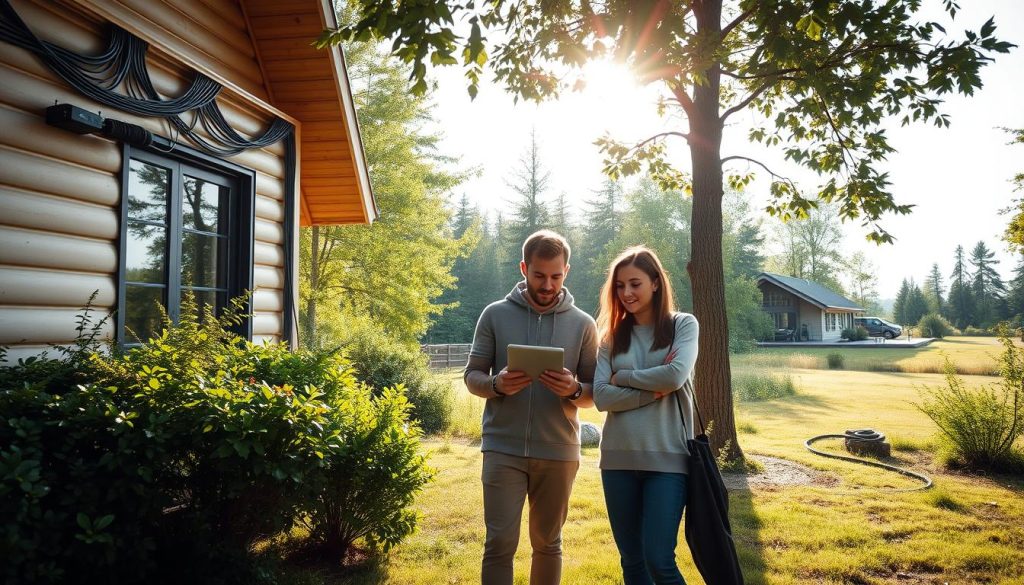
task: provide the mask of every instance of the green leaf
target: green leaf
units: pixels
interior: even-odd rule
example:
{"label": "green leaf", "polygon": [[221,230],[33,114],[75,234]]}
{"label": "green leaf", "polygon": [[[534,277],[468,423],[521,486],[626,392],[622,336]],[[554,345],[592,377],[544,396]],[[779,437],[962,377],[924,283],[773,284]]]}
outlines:
{"label": "green leaf", "polygon": [[148,382],[149,387],[155,390],[160,389],[161,385],[160,381],[156,378],[150,378]]}
{"label": "green leaf", "polygon": [[115,516],[111,514],[102,517],[96,522],[95,527],[96,531],[102,530],[108,526],[112,523],[115,517]]}
{"label": "green leaf", "polygon": [[79,512],[76,517],[77,524],[83,529],[87,531],[92,531],[92,524],[88,516],[84,512]]}

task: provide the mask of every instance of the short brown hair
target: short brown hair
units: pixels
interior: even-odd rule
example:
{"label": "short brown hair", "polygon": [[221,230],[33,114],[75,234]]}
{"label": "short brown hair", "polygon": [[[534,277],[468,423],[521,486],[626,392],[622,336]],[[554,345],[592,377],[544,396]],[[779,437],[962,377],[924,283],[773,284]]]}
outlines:
{"label": "short brown hair", "polygon": [[571,253],[571,249],[565,238],[556,232],[549,230],[541,230],[536,232],[527,238],[523,245],[522,252],[522,261],[528,264],[534,256],[544,259],[551,259],[557,257],[560,253],[564,258],[564,262],[568,265]]}

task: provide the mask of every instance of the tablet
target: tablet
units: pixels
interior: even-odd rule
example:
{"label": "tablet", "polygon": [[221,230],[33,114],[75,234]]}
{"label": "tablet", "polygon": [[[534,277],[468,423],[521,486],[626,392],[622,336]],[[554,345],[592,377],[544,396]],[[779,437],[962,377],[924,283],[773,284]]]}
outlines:
{"label": "tablet", "polygon": [[531,379],[536,380],[544,371],[549,370],[561,372],[563,368],[563,348],[509,344],[507,348],[507,370],[512,371],[524,371]]}

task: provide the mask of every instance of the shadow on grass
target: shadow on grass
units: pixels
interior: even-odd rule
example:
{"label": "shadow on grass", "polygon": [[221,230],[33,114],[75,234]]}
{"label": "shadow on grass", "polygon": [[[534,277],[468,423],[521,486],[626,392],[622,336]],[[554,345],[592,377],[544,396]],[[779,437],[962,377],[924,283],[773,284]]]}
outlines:
{"label": "shadow on grass", "polygon": [[755,509],[753,500],[754,496],[748,486],[746,488],[730,490],[730,520],[745,583],[749,585],[764,583],[766,568],[764,559],[765,547],[760,535],[761,529],[763,524]]}

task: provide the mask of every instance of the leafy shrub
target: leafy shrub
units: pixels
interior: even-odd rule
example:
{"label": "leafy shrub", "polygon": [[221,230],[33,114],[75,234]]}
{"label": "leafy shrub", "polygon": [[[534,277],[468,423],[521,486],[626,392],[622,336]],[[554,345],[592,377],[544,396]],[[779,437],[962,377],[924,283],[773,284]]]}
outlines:
{"label": "leafy shrub", "polygon": [[968,326],[962,330],[962,336],[992,336],[996,334],[996,332],[990,329],[976,327],[974,326]]}
{"label": "leafy shrub", "polygon": [[869,333],[867,329],[861,326],[845,328],[841,333],[841,338],[851,341],[858,341],[867,340]]}
{"label": "leafy shrub", "polygon": [[791,376],[787,375],[763,374],[742,374],[734,376],[732,381],[734,394],[742,401],[763,401],[795,395],[796,391]]}
{"label": "leafy shrub", "polygon": [[923,401],[915,406],[935,422],[954,460],[968,467],[982,469],[1005,469],[1021,458],[1020,452],[1014,450],[1014,442],[1024,434],[1024,351],[1016,347],[1003,331],[1000,339],[1005,349],[1000,358],[1000,380],[998,384],[971,390],[966,387],[948,357],[945,363],[946,385],[925,390]]}
{"label": "leafy shrub", "polygon": [[829,370],[830,369],[844,369],[844,357],[841,353],[835,352],[830,352],[826,357]]}
{"label": "leafy shrub", "polygon": [[[377,405],[405,404],[401,389],[386,390],[378,400],[357,383],[348,362],[336,353],[291,352],[283,345],[251,345],[226,330],[239,316],[232,311],[219,320],[208,314],[199,322],[192,300],[183,303],[182,323],[128,352],[101,351],[96,343],[83,342],[61,361],[42,358],[0,368],[0,554],[6,561],[0,571],[6,582],[117,582],[258,581],[261,576],[248,553],[254,540],[285,530],[331,501],[340,482],[361,493],[386,494],[391,516],[374,513],[374,497],[348,503],[348,514],[365,519],[361,534],[371,543],[390,545],[413,530],[415,518],[405,507],[429,475],[421,459],[393,455],[395,449],[416,453],[419,429],[408,422],[406,407]],[[355,472],[356,461],[373,472]]]}
{"label": "leafy shrub", "polygon": [[333,558],[343,557],[356,540],[362,538],[371,546],[386,551],[412,533],[416,526],[417,514],[409,508],[416,493],[431,479],[433,472],[427,468],[418,448],[419,427],[407,424],[410,405],[400,388],[386,388],[378,397],[360,393],[335,404],[343,434],[339,436],[333,455],[327,459],[323,485],[317,490],[319,494],[302,518],[317,546],[323,549]]}
{"label": "leafy shrub", "polygon": [[343,345],[347,356],[352,362],[356,378],[372,388],[378,396],[385,388],[403,385],[412,407],[411,414],[420,424],[425,433],[432,434],[444,432],[451,426],[454,406],[449,384],[431,373],[428,366],[428,358],[417,348],[403,344],[372,328],[363,327],[353,331]]}
{"label": "leafy shrub", "polygon": [[938,314],[934,313],[929,313],[922,317],[917,326],[919,336],[941,338],[954,334],[955,328],[945,318]]}

